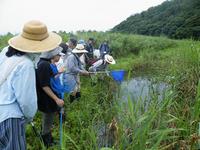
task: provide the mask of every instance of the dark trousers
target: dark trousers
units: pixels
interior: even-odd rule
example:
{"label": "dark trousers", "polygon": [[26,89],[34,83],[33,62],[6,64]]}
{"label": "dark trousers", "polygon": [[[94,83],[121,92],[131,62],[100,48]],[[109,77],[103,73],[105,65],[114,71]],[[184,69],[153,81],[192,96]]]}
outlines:
{"label": "dark trousers", "polygon": [[81,97],[81,93],[79,92],[77,92],[75,96],[71,95],[70,96],[70,102],[71,104],[74,100],[78,99],[77,100]]}

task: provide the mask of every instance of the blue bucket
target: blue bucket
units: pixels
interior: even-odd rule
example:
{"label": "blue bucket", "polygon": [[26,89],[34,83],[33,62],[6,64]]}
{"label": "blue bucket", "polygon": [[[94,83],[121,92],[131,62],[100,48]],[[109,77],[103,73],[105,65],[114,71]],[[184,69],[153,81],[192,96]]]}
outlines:
{"label": "blue bucket", "polygon": [[125,71],[123,70],[113,70],[115,71],[110,71],[110,75],[117,83],[121,83],[124,79],[124,77]]}

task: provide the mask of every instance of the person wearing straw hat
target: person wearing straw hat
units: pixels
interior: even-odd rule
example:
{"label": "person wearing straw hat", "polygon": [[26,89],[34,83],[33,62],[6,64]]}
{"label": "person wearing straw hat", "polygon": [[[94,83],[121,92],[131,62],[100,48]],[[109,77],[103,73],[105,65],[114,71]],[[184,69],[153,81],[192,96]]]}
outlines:
{"label": "person wearing straw hat", "polygon": [[70,95],[70,102],[72,102],[76,99],[81,97],[80,88],[80,79],[79,75],[89,75],[89,72],[84,69],[83,66],[83,65],[80,60],[79,57],[85,53],[87,53],[87,50],[85,50],[84,45],[80,44],[77,44],[76,48],[72,50],[72,52],[64,62],[66,69],[66,70],[63,77],[63,81],[64,85],[69,86],[73,84],[75,81],[75,86],[71,88]]}
{"label": "person wearing straw hat", "polygon": [[37,101],[36,86],[35,71],[34,67],[33,60],[35,60],[35,54],[51,50],[58,46],[61,41],[61,37],[54,33],[48,32],[47,28],[45,24],[37,20],[33,20],[28,22],[24,25],[22,33],[12,38],[8,41],[9,46],[4,48],[0,55],[0,66],[1,70],[0,79],[0,93],[1,97],[0,102],[0,149],[3,150],[26,150],[25,129],[25,122],[28,122],[32,120],[37,110]]}
{"label": "person wearing straw hat", "polygon": [[[114,64],[116,63],[112,56],[111,56],[107,54],[104,56],[104,59],[100,59],[98,60],[94,63],[93,63],[91,67],[89,67],[89,72],[93,72],[95,73],[102,72],[103,70],[103,74],[105,72],[108,76],[108,73],[107,68],[109,64]],[[91,75],[91,79],[92,79],[91,81],[92,85],[95,85],[97,81],[97,79],[98,77],[94,75]],[[100,78],[103,79],[103,77],[101,74]]]}
{"label": "person wearing straw hat", "polygon": [[[90,59],[87,55],[87,53],[83,53],[79,58],[81,62],[82,63],[84,68],[85,68],[89,65],[86,64],[88,64]],[[83,39],[80,39],[78,42],[78,44],[82,44],[86,49],[87,45]]]}
{"label": "person wearing straw hat", "polygon": [[89,67],[89,71],[93,72],[104,71],[107,69],[108,64],[115,64],[116,63],[112,56],[108,54],[107,53],[104,57],[104,59],[100,59],[94,63],[93,63],[91,67]]}

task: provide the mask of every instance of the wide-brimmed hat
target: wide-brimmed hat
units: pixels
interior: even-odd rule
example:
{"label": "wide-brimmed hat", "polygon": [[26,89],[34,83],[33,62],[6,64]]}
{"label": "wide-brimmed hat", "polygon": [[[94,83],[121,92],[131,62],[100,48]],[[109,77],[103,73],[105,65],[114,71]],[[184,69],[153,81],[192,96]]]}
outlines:
{"label": "wide-brimmed hat", "polygon": [[46,52],[42,52],[40,56],[40,58],[50,59],[57,55],[60,55],[61,56],[66,54],[62,53],[63,48],[59,46],[54,49],[50,51]]}
{"label": "wide-brimmed hat", "polygon": [[52,50],[58,46],[61,42],[62,41],[61,37],[57,34],[52,32],[48,32],[47,28],[45,24],[41,22],[36,20],[33,20],[28,22],[24,25],[23,30],[21,34],[12,38],[8,41],[8,44],[12,47],[20,51],[25,52],[32,53],[43,52],[47,51]]}
{"label": "wide-brimmed hat", "polygon": [[116,63],[112,56],[111,56],[107,54],[104,56],[105,61],[109,63],[110,64],[116,64]]}
{"label": "wide-brimmed hat", "polygon": [[74,53],[88,53],[87,49],[86,51],[84,45],[82,44],[77,44],[76,48],[71,51]]}

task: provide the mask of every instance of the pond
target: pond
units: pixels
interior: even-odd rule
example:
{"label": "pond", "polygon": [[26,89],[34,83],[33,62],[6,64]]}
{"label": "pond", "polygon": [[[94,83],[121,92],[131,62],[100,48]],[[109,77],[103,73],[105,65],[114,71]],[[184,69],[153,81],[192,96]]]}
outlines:
{"label": "pond", "polygon": [[164,98],[166,91],[167,90],[169,89],[169,85],[163,82],[155,81],[155,79],[146,77],[136,77],[129,80],[122,82],[120,86],[120,90],[118,95],[120,100],[123,102],[127,102],[128,100],[129,99],[133,101],[136,100],[150,101],[152,97],[156,95],[160,101]]}
{"label": "pond", "polygon": [[[160,81],[156,81],[155,79],[147,77],[141,76],[137,77],[135,77],[125,81],[118,85],[118,91],[116,95],[116,99],[117,99],[119,105],[122,104],[128,104],[128,100],[131,100],[132,102],[140,100],[143,103],[147,103],[146,108],[147,110],[148,106],[148,104],[156,95],[156,99],[160,102],[164,99],[166,91],[170,89],[170,87],[169,85],[165,83]],[[114,143],[113,138],[114,137],[111,137],[109,126],[111,125],[113,121],[112,121],[110,125],[106,125],[105,123],[99,123],[95,128],[97,129],[98,135],[98,142],[99,148],[102,147],[112,147]],[[120,118],[120,115],[119,113],[117,117]]]}

